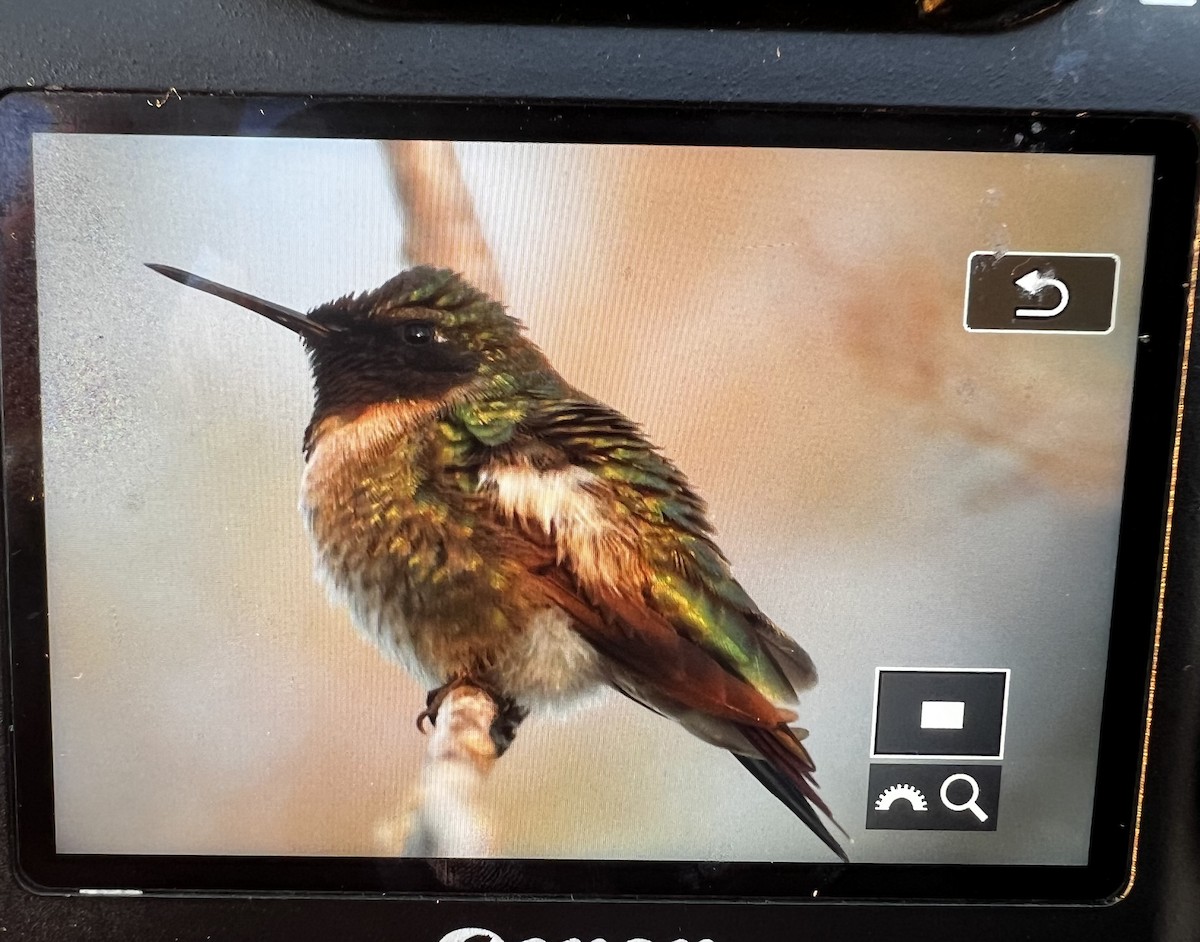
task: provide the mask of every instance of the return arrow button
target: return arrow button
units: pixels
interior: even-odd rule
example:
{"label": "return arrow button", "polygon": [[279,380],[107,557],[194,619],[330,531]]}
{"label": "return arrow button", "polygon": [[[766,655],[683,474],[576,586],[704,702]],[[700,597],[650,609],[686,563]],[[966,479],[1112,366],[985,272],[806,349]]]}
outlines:
{"label": "return arrow button", "polygon": [[1100,335],[1110,333],[1114,326],[1119,263],[1117,255],[1096,253],[1066,253],[990,252],[976,251],[969,255],[964,310],[964,327],[971,332],[1039,333],[1043,332]]}

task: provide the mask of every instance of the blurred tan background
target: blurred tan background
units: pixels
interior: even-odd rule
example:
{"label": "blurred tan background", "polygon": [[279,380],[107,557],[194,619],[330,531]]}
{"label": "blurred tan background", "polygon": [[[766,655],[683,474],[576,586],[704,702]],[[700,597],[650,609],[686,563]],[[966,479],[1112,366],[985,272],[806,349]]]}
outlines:
{"label": "blurred tan background", "polygon": [[[300,309],[378,284],[411,262],[449,263],[496,290],[569,380],[640,421],[709,501],[721,544],[757,602],[814,655],[823,680],[800,705],[825,798],[850,834],[852,859],[1079,863],[1085,860],[1151,168],[1144,158],[467,143],[389,147],[369,142],[65,135],[34,140],[58,835],[62,852],[376,855],[398,851],[398,821],[419,770],[424,743],[413,722],[425,693],[360,638],[312,581],[309,551],[296,507],[310,390],[304,353],[294,335],[233,306],[180,287],[141,267],[146,260],[173,264]],[[488,796],[499,846],[510,856],[824,861],[828,851],[729,757],[613,695],[565,718],[530,718],[491,779]],[[872,679],[876,665],[1010,667],[1014,677],[999,831],[986,835],[863,831]],[[967,254],[979,250],[1115,252],[1122,257],[1117,330],[1105,337],[968,334],[961,327]]]}

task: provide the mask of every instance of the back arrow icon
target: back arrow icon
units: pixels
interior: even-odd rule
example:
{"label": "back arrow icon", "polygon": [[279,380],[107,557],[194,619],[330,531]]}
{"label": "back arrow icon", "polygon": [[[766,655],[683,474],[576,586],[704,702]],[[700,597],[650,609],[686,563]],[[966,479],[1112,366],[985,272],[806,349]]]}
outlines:
{"label": "back arrow icon", "polygon": [[1049,309],[1029,308],[1016,308],[1014,316],[1018,318],[1051,318],[1061,313],[1069,303],[1070,295],[1068,288],[1062,281],[1045,274],[1038,270],[1034,270],[1016,279],[1014,283],[1027,295],[1034,296],[1047,287],[1054,287],[1060,293],[1060,302],[1054,307]]}

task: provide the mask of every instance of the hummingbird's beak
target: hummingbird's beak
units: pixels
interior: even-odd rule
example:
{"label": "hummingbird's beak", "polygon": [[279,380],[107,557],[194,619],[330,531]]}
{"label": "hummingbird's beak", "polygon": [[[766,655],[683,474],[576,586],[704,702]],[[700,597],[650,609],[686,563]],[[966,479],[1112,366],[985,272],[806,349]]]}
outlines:
{"label": "hummingbird's beak", "polygon": [[253,311],[299,334],[307,340],[321,340],[341,331],[340,329],[316,322],[303,314],[253,295],[231,288],[171,266],[146,262],[147,267],[186,286],[197,289],[234,303]]}

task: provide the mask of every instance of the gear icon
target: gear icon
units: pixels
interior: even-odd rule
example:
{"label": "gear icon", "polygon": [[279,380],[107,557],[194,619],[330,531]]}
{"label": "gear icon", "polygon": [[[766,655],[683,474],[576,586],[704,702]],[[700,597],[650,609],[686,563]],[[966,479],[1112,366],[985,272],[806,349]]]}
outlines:
{"label": "gear icon", "polygon": [[906,801],[914,811],[924,812],[928,810],[928,802],[923,793],[915,787],[909,784],[897,784],[888,787],[880,794],[874,805],[875,811],[888,811],[896,800]]}

